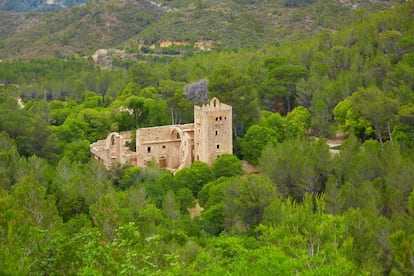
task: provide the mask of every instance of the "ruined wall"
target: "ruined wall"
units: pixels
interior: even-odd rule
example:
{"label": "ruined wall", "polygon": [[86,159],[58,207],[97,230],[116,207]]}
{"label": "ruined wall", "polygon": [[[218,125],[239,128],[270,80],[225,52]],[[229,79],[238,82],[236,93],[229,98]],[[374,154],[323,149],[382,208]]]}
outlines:
{"label": "ruined wall", "polygon": [[[191,137],[193,132],[193,124],[186,124],[188,125],[169,126],[165,126],[137,129],[136,148],[138,161],[137,166],[146,166],[149,162],[153,161],[157,163],[162,167],[173,169],[179,169],[182,162],[187,160],[188,154],[191,154],[191,149],[192,137],[189,141],[187,137]],[[190,147],[190,153],[188,151]]]}
{"label": "ruined wall", "polygon": [[106,166],[104,167],[110,168],[113,163],[118,163],[122,164],[129,163],[132,165],[136,165],[137,158],[136,157],[136,153],[130,150],[128,146],[132,139],[130,131],[125,131],[120,133],[114,132],[109,134],[105,140],[100,140],[90,145],[90,150],[92,158],[101,162]]}
{"label": "ruined wall", "polygon": [[194,161],[198,160],[206,163],[211,166],[217,157],[225,153],[232,153],[232,107],[228,105],[221,103],[217,98],[213,98],[209,104],[201,106],[194,106],[194,124],[175,125],[141,128],[136,131],[136,152],[132,152],[128,147],[128,143],[132,140],[131,132],[112,133],[104,140],[100,140],[90,145],[92,158],[100,161],[109,169],[114,162],[122,164],[130,163],[131,165],[143,167],[147,166],[151,162],[155,162],[161,167],[167,168],[173,170],[178,170],[191,165]]}

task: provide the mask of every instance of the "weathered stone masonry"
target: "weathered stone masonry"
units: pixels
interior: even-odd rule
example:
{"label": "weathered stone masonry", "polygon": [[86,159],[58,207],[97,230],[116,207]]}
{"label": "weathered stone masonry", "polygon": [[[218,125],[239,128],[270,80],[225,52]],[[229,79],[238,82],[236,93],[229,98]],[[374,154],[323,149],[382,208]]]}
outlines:
{"label": "weathered stone masonry", "polygon": [[136,133],[136,152],[131,151],[127,146],[132,140],[131,132],[110,133],[105,140],[100,140],[90,145],[91,154],[93,158],[100,161],[109,169],[113,163],[118,163],[123,164],[130,163],[131,165],[145,167],[150,162],[156,162],[159,166],[172,170],[178,170],[182,168],[190,166],[194,161],[198,160],[206,163],[211,166],[216,158],[222,154],[227,153],[232,153],[232,107],[228,105],[221,103],[217,98],[213,98],[208,105],[194,106],[194,123],[190,124],[162,126],[138,129]]}

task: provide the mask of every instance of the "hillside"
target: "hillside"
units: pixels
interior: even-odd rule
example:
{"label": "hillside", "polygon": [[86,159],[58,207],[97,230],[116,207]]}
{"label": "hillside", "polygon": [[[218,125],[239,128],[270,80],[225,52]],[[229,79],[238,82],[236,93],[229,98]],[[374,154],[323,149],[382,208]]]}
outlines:
{"label": "hillside", "polygon": [[84,4],[87,0],[0,0],[0,10],[4,11],[13,12],[22,12],[43,11],[49,11],[60,10],[64,8],[79,4]]}
{"label": "hillside", "polygon": [[[389,1],[352,3],[345,1],[332,1],[316,2],[296,7],[285,6],[288,1],[204,1],[166,1],[162,3],[151,1],[94,1],[84,5],[71,7],[47,16],[32,14],[2,14],[0,32],[0,59],[5,59],[62,56],[78,53],[92,53],[97,49],[102,48],[123,47],[126,43],[130,45],[139,42],[147,45],[167,40],[195,42],[205,40],[213,41],[216,47],[236,48],[241,47],[255,47],[270,43],[279,43],[286,40],[297,40],[312,36],[324,29],[336,30],[354,19],[355,10],[362,14],[361,10],[372,11],[384,9],[399,1]],[[17,26],[27,26],[22,28]]]}
{"label": "hillside", "polygon": [[18,13],[0,12],[0,46],[2,45],[2,41],[7,38],[12,36],[19,32],[32,27],[39,22],[42,18],[47,15],[43,13]]}

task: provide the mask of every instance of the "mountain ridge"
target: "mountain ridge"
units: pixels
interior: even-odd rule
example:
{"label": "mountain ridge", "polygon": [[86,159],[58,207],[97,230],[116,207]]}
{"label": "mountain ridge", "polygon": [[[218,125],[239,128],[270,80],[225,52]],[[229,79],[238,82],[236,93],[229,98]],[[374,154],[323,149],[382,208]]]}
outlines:
{"label": "mountain ridge", "polygon": [[[314,35],[323,30],[336,30],[350,22],[355,15],[355,4],[345,1],[319,1],[296,7],[287,7],[284,1],[222,1],[195,1],[185,2],[179,0],[167,1],[136,1],[130,0],[110,1],[94,1],[64,9],[60,12],[50,13],[46,16],[41,13],[8,14],[2,13],[0,26],[0,59],[26,59],[36,57],[64,56],[75,54],[91,54],[101,48],[115,48],[133,44],[138,50],[139,44],[150,45],[165,41],[176,41],[193,42],[206,40],[213,41],[215,47],[233,48],[246,47],[258,47],[265,44],[279,43],[285,40],[296,40]],[[367,8],[374,11],[388,8],[399,1],[387,1],[379,3],[369,4],[361,2],[357,8]],[[18,18],[24,28],[13,26],[11,17]]]}

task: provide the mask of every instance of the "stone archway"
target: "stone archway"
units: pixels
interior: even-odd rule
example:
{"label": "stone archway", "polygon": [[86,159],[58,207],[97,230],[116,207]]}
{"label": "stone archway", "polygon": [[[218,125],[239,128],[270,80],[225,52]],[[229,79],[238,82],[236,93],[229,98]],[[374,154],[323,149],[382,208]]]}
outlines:
{"label": "stone archway", "polygon": [[191,165],[192,160],[191,155],[192,157],[192,152],[191,137],[188,133],[184,131],[180,128],[176,126],[174,126],[173,125],[171,135],[173,139],[174,135],[176,135],[177,136],[175,137],[180,139],[180,164],[178,168],[178,170]]}

